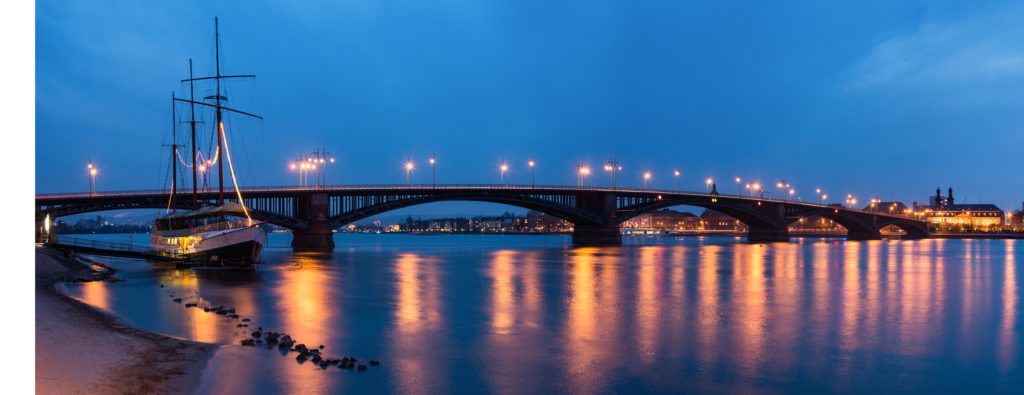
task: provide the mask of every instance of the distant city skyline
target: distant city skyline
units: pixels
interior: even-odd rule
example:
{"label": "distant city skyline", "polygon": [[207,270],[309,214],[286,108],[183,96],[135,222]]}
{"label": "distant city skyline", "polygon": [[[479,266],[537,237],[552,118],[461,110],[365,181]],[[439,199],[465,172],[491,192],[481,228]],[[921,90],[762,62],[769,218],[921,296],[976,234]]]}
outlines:
{"label": "distant city skyline", "polygon": [[[579,162],[594,168],[587,185],[609,185],[610,177],[600,167],[612,157],[624,166],[616,181],[621,186],[642,187],[644,172],[651,172],[651,187],[702,191],[709,176],[723,193],[744,193],[743,184],[755,180],[772,186],[783,178],[807,201],[819,187],[838,202],[848,193],[859,198],[926,202],[935,188],[953,186],[961,203],[994,203],[1005,209],[1019,209],[1024,196],[1019,158],[1024,142],[1024,43],[1020,42],[1024,6],[1010,2],[917,2],[894,4],[819,5],[753,4],[557,4],[529,2],[501,5],[434,4],[323,5],[131,3],[101,8],[87,2],[40,2],[37,6],[36,192],[88,191],[87,160],[98,166],[98,191],[163,188],[167,180],[171,90],[182,95],[190,56],[199,76],[212,70],[213,16],[220,16],[225,71],[257,74],[256,83],[232,86],[240,101],[234,104],[267,117],[263,123],[231,137],[242,186],[295,185],[298,177],[287,166],[294,158],[324,146],[338,158],[326,180],[332,184],[406,183],[404,162],[415,161],[412,183],[432,183],[428,159],[436,154],[437,183],[532,183],[528,160],[535,159],[537,184],[576,185]],[[477,204],[445,203],[393,213],[489,213],[513,209]]]}

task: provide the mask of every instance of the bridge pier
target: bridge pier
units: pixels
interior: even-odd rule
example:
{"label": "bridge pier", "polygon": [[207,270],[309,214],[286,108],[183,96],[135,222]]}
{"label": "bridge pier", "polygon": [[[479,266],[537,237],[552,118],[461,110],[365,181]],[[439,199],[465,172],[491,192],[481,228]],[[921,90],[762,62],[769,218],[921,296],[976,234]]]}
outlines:
{"label": "bridge pier", "polygon": [[617,245],[621,245],[621,231],[619,226],[577,226],[574,226],[572,236],[572,243],[577,246],[596,246]]}
{"label": "bridge pier", "polygon": [[292,248],[296,250],[318,251],[333,250],[335,246],[333,239],[333,231],[329,223],[329,199],[327,193],[313,193],[296,196],[296,217],[306,220],[307,228],[303,230],[293,230]]}
{"label": "bridge pier", "polygon": [[849,231],[849,229],[845,240],[857,241],[868,240],[881,240],[882,236],[880,232],[876,231],[872,232],[868,231]]}
{"label": "bridge pier", "polygon": [[787,228],[779,229],[761,229],[752,227],[748,230],[747,239],[748,242],[786,242],[790,241],[790,235]]}

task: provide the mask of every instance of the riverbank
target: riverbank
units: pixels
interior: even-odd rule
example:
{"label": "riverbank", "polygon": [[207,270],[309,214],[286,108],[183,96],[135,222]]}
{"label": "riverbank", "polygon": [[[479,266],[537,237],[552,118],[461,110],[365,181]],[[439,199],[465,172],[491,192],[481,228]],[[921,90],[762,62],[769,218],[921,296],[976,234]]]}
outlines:
{"label": "riverbank", "polygon": [[219,346],[187,341],[146,332],[125,325],[111,314],[93,308],[58,291],[55,286],[63,281],[103,279],[103,268],[64,258],[60,253],[45,247],[36,247],[35,256],[36,263],[35,322],[36,392],[42,394],[84,393],[192,393],[198,388],[203,370]]}

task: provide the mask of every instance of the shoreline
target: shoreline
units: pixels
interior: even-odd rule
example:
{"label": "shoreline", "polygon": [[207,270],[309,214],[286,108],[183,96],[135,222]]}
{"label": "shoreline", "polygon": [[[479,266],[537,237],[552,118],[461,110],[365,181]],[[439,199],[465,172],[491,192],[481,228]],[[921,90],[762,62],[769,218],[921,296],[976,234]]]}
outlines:
{"label": "shoreline", "polygon": [[41,394],[76,393],[194,393],[200,386],[204,370],[220,346],[179,339],[145,331],[126,325],[116,316],[88,305],[59,291],[56,285],[71,281],[102,281],[111,273],[98,265],[91,267],[81,262],[65,258],[59,252],[46,247],[37,247],[35,251],[36,286],[35,295],[35,376],[36,392]]}

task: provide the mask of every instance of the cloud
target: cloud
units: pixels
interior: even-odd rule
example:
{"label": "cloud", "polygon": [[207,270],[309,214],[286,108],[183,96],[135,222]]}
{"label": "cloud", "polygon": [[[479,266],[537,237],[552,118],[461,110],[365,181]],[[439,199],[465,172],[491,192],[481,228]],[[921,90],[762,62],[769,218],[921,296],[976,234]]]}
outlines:
{"label": "cloud", "polygon": [[989,9],[955,21],[925,20],[915,32],[890,38],[873,48],[868,55],[849,70],[847,77],[848,86],[855,90],[866,90],[891,86],[924,85],[936,84],[950,86],[1000,81],[1024,76],[1024,41],[1019,40],[1024,34],[1024,24],[1018,23],[1024,13],[1024,8],[1018,5]]}

